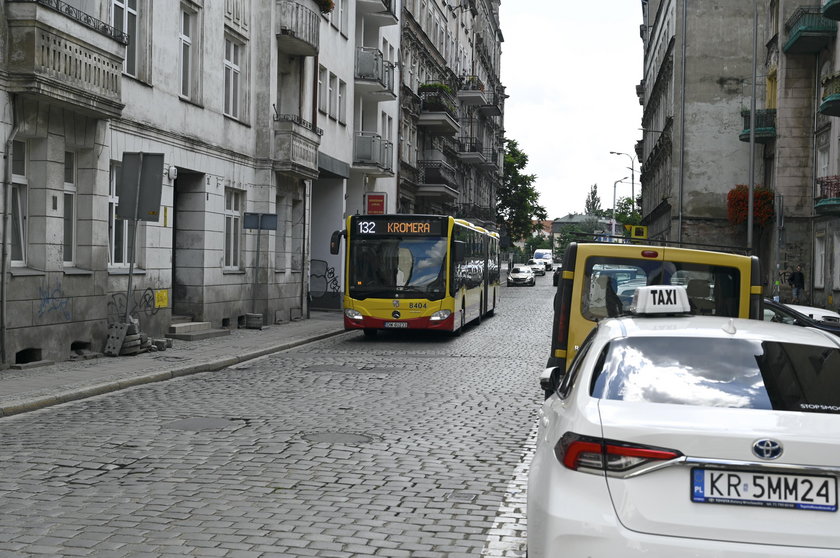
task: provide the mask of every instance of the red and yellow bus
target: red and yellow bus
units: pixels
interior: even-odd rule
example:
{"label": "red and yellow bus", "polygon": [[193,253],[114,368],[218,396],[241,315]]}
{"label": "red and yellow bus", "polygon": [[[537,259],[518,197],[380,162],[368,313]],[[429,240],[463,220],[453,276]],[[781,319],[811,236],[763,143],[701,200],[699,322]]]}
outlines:
{"label": "red and yellow bus", "polygon": [[338,255],[341,236],[346,238],[344,274],[344,322],[346,330],[362,330],[370,337],[382,329],[424,329],[458,333],[469,322],[478,321],[494,312],[500,296],[500,268],[499,235],[467,221],[449,216],[419,215],[354,215],[347,218],[346,229],[332,233],[330,252]]}

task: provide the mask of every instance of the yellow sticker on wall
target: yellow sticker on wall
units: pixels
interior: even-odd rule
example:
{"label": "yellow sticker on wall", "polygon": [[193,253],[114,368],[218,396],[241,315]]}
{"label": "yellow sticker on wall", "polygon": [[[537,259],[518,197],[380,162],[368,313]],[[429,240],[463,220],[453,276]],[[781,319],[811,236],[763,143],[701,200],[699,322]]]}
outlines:
{"label": "yellow sticker on wall", "polygon": [[168,299],[168,289],[162,289],[158,290],[155,290],[155,308],[166,308],[169,306]]}

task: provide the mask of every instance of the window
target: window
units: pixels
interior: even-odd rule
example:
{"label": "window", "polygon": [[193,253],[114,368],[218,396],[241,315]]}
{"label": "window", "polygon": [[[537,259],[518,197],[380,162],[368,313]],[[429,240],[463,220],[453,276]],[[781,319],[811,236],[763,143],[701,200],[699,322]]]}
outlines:
{"label": "window", "polygon": [[76,160],[75,152],[65,152],[64,190],[63,201],[64,236],[63,241],[63,261],[64,265],[73,265],[75,256],[76,236]]}
{"label": "window", "polygon": [[329,73],[329,88],[328,92],[329,102],[329,116],[334,119],[337,117],[338,99],[338,79],[335,74]]}
{"label": "window", "polygon": [[304,218],[303,210],[304,206],[303,201],[299,199],[292,200],[291,215],[291,267],[292,271],[301,271],[303,268]]}
{"label": "window", "polygon": [[328,70],[323,66],[319,66],[318,83],[318,103],[319,111],[326,114],[328,105]]}
{"label": "window", "polygon": [[118,218],[116,212],[119,201],[117,194],[119,184],[121,168],[119,164],[115,163],[111,165],[110,178],[109,201],[109,264],[113,267],[128,267],[131,262],[129,256],[130,246],[134,230],[134,225],[131,221]]}
{"label": "window", "polygon": [[123,70],[126,74],[136,77],[138,74],[138,54],[137,45],[142,44],[138,32],[138,15],[137,4],[138,0],[113,0],[112,9],[112,19],[114,28],[119,31],[126,33],[129,37],[129,43],[127,46]]}
{"label": "window", "polygon": [[346,124],[346,84],[343,80],[339,80],[338,93],[338,119],[341,124]]}
{"label": "window", "polygon": [[834,240],[833,245],[834,251],[833,264],[832,268],[833,272],[833,290],[840,290],[840,233],[834,233]]}
{"label": "window", "polygon": [[235,118],[239,118],[240,114],[240,77],[241,73],[240,66],[241,45],[236,43],[229,39],[225,39],[225,104],[224,111],[225,115]]}
{"label": "window", "polygon": [[814,269],[813,273],[814,277],[814,288],[823,288],[824,284],[825,254],[826,256],[825,236],[820,235],[815,237],[814,254]]}
{"label": "window", "polygon": [[183,98],[195,101],[199,100],[199,69],[198,59],[201,49],[199,42],[200,14],[197,12],[182,6],[181,12],[179,41],[180,45],[179,59],[180,69],[180,94]]}
{"label": "window", "polygon": [[240,245],[241,223],[242,192],[231,189],[225,189],[225,203],[224,218],[225,222],[224,231],[225,236],[224,255],[224,267],[227,269],[240,269]]}
{"label": "window", "polygon": [[28,201],[27,166],[27,144],[22,141],[13,141],[12,150],[11,226],[11,264],[20,266],[25,265],[26,259],[27,235]]}

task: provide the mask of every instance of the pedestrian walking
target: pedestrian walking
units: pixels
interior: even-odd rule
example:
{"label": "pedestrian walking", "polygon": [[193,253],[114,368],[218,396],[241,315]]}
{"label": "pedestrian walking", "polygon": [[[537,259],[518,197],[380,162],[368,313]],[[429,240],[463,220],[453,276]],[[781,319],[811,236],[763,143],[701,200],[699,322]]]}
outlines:
{"label": "pedestrian walking", "polygon": [[797,303],[801,301],[805,284],[804,276],[801,265],[797,265],[795,271],[791,273],[788,279],[788,282],[792,288],[792,293],[793,301]]}

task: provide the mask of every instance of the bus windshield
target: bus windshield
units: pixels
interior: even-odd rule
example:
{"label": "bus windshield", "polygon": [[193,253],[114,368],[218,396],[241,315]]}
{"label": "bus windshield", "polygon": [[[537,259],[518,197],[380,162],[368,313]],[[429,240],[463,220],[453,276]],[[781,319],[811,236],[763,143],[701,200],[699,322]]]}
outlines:
{"label": "bus windshield", "polygon": [[445,288],[446,238],[442,237],[381,237],[357,238],[352,239],[351,259],[349,270],[349,295],[355,299],[411,297],[439,300],[445,296]]}

